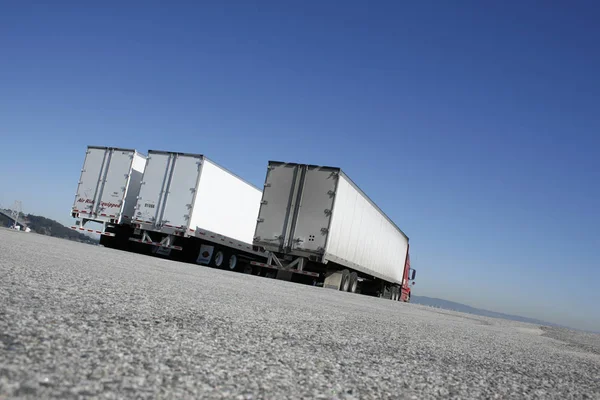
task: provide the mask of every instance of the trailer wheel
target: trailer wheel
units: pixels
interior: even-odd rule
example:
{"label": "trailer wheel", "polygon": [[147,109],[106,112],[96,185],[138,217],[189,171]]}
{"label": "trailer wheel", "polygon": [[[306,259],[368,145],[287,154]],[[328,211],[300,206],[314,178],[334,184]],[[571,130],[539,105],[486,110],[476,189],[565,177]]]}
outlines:
{"label": "trailer wheel", "polygon": [[350,273],[348,269],[344,269],[342,272],[342,277],[340,283],[340,288],[339,290],[344,292],[348,291],[349,286],[350,282]]}
{"label": "trailer wheel", "polygon": [[235,254],[231,254],[229,258],[228,265],[229,269],[231,270],[235,270],[237,266],[238,262],[238,259],[236,255]]}
{"label": "trailer wheel", "polygon": [[349,276],[349,284],[348,291],[352,293],[356,293],[358,282],[358,277],[356,272],[352,272]]}
{"label": "trailer wheel", "polygon": [[212,262],[215,268],[220,268],[224,265],[223,264],[225,257],[224,252],[220,250],[214,255],[213,260]]}
{"label": "trailer wheel", "polygon": [[253,269],[252,265],[248,264],[246,264],[243,269],[243,273],[246,274],[253,274]]}

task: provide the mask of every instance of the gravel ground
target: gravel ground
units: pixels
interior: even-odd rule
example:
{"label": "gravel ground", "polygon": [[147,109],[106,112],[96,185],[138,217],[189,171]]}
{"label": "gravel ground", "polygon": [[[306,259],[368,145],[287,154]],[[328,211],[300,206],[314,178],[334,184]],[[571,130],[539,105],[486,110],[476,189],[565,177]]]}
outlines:
{"label": "gravel ground", "polygon": [[361,399],[404,398],[600,398],[600,335],[579,335],[574,332],[435,309],[174,262],[46,237],[0,229],[0,398],[224,398],[233,399],[332,398]]}

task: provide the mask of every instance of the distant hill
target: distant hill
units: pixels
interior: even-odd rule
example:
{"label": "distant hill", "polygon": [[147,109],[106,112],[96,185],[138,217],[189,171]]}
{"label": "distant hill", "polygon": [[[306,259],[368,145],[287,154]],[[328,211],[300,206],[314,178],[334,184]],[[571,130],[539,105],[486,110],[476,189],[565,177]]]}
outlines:
{"label": "distant hill", "polygon": [[461,312],[488,317],[505,319],[522,322],[557,327],[563,327],[563,326],[556,324],[531,318],[507,314],[481,309],[480,309],[459,303],[441,299],[422,296],[416,296],[414,295],[410,297],[412,303],[430,306],[443,309]]}
{"label": "distant hill", "polygon": [[[74,241],[92,244],[97,244],[98,240],[66,227],[58,222],[54,220],[41,216],[29,214],[26,218],[28,222],[28,226],[33,232],[54,237],[66,239]],[[0,215],[0,223],[3,227],[12,225],[10,219]]]}

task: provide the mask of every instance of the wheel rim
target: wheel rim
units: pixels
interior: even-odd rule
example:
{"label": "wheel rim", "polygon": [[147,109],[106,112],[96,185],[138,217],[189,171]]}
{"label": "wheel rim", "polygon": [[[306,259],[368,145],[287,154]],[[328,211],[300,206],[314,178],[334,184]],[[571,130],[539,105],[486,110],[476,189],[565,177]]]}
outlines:
{"label": "wheel rim", "polygon": [[222,265],[224,258],[224,256],[222,252],[220,251],[216,253],[215,260],[215,264],[218,268],[219,267]]}
{"label": "wheel rim", "polygon": [[235,255],[231,255],[231,257],[229,259],[229,269],[233,270],[234,269],[236,268],[237,264],[237,256]]}

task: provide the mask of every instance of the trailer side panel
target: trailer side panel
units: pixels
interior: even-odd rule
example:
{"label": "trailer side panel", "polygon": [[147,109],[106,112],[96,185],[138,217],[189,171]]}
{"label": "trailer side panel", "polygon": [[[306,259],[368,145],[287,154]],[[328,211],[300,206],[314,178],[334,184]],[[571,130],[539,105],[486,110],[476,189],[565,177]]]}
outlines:
{"label": "trailer side panel", "polygon": [[403,278],[404,264],[408,248],[408,238],[342,173],[339,179],[330,230],[330,234],[327,249],[327,258],[338,262],[356,264],[364,272],[380,277],[392,282],[401,283]]}
{"label": "trailer side panel", "polygon": [[252,243],[254,232],[262,195],[261,191],[215,163],[205,158],[203,164],[196,197],[191,216],[190,229],[200,228],[206,230],[216,232],[221,235],[247,243]]}

